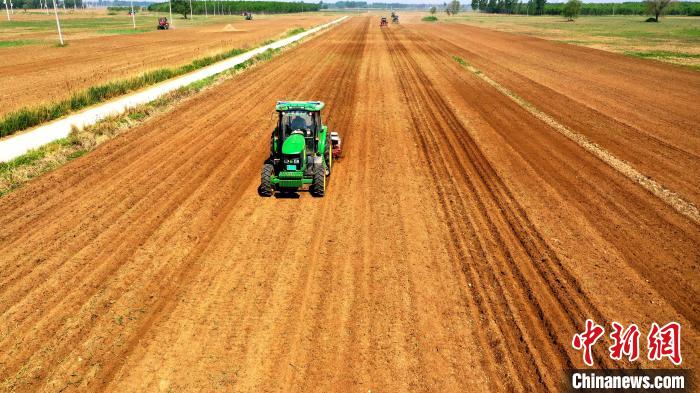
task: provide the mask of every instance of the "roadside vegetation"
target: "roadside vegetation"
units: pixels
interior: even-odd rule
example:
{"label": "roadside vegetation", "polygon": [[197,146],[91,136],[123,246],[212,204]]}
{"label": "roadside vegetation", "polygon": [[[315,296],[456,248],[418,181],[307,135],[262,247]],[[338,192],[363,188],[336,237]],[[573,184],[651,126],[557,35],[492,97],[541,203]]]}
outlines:
{"label": "roadside vegetation", "polygon": [[296,27],[298,28],[291,29],[287,31],[284,35],[285,39],[287,37],[290,37],[297,34],[303,33],[306,29],[302,27]]}
{"label": "roadside vegetation", "polygon": [[40,42],[36,40],[30,40],[24,39],[22,40],[14,40],[0,41],[0,48],[18,47],[23,46],[30,45]]}
{"label": "roadside vegetation", "polygon": [[429,15],[422,18],[422,21],[429,22],[434,22],[438,20],[438,18],[437,17],[433,15]]}
{"label": "roadside vegetation", "polygon": [[254,58],[220,74],[193,83],[168,94],[150,103],[131,108],[124,114],[107,118],[93,125],[80,130],[75,128],[68,137],[48,144],[6,163],[0,163],[0,197],[20,187],[27,182],[66,163],[82,156],[108,141],[157,115],[171,110],[175,105],[201,91],[232,77],[258,63],[269,60],[282,50],[269,49]]}

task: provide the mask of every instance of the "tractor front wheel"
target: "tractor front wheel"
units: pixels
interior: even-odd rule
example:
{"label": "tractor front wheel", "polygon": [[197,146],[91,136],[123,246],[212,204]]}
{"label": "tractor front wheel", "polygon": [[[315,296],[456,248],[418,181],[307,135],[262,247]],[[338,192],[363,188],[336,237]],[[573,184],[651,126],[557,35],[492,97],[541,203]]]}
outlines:
{"label": "tractor front wheel", "polygon": [[326,173],[325,169],[323,165],[316,165],[314,169],[313,175],[313,179],[310,191],[313,197],[323,197],[325,193],[326,179]]}
{"label": "tractor front wheel", "polygon": [[273,192],[271,181],[271,178],[274,172],[274,168],[272,164],[264,164],[262,169],[261,176],[261,183],[258,189],[259,196],[268,197],[272,196]]}

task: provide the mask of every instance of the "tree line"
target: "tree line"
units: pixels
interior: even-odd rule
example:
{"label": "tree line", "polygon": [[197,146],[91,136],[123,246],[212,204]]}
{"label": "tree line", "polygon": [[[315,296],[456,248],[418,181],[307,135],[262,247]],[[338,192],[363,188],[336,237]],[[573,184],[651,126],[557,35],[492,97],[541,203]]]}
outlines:
{"label": "tree line", "polygon": [[[225,10],[237,14],[246,11],[256,13],[295,13],[302,12],[317,11],[321,8],[321,4],[315,3],[263,1],[217,1],[216,5]],[[172,0],[172,12],[186,16],[190,14],[190,5],[189,1],[183,0]],[[192,13],[197,14],[205,14],[205,7],[211,7],[211,0],[207,6],[204,1],[191,1]],[[148,6],[149,11],[162,12],[169,12],[169,4],[166,2],[152,4]]]}
{"label": "tree line", "polygon": [[[533,15],[565,15],[572,10],[566,8],[573,6],[567,3],[549,3],[545,0],[530,0],[526,2],[515,0],[472,0],[471,4],[472,10],[490,13]],[[644,15],[649,13],[649,5],[645,2],[603,3],[578,3],[578,14],[590,16],[617,15]],[[663,12],[668,15],[700,16],[700,2],[674,2]]]}
{"label": "tree line", "polygon": [[[15,9],[40,9],[47,5],[50,9],[54,6],[51,0],[48,0],[48,4],[45,0],[12,0],[13,5]],[[83,2],[80,0],[57,0],[57,6],[61,8],[65,2],[65,8],[82,8]]]}

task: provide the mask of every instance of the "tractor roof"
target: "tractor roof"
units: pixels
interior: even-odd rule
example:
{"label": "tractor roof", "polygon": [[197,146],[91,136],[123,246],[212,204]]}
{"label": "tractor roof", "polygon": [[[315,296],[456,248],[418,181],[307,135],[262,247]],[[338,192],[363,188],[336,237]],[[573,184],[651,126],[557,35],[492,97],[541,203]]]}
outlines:
{"label": "tractor roof", "polygon": [[317,111],[322,110],[325,105],[323,102],[317,101],[278,101],[276,104],[276,111],[298,110]]}

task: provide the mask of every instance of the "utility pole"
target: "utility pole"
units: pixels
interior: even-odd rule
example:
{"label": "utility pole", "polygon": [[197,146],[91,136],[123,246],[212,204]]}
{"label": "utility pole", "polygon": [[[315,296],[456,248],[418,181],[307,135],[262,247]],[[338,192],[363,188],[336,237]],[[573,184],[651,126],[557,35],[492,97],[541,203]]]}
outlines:
{"label": "utility pole", "polygon": [[3,0],[4,6],[5,4],[7,19],[9,21],[11,21],[10,14],[7,2],[9,0]]}
{"label": "utility pole", "polygon": [[172,15],[172,13],[171,0],[168,1],[169,9],[170,25],[174,27],[174,21]]}
{"label": "utility pole", "polygon": [[131,0],[130,3],[131,11],[132,21],[133,29],[136,29],[135,20],[135,14],[133,4],[133,0]]}
{"label": "utility pole", "polygon": [[208,15],[207,4],[206,0],[204,0],[205,10],[205,18],[208,18]]}
{"label": "utility pole", "polygon": [[64,44],[64,42],[61,30],[60,23],[58,15],[57,8],[56,0],[52,0],[55,16],[59,38],[60,44],[62,47]]}
{"label": "utility pole", "polygon": [[192,0],[189,1],[190,6],[190,10],[191,18],[194,19],[192,4]]}

